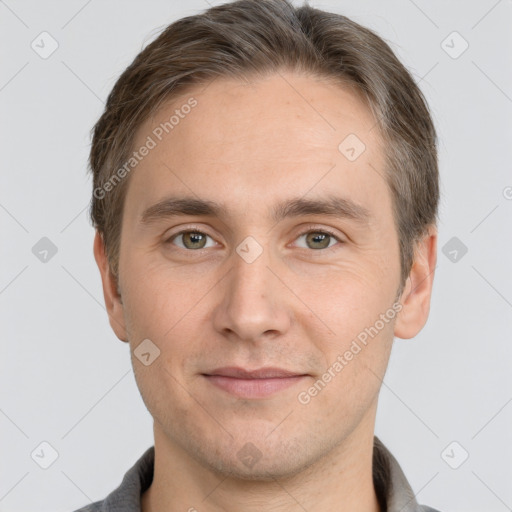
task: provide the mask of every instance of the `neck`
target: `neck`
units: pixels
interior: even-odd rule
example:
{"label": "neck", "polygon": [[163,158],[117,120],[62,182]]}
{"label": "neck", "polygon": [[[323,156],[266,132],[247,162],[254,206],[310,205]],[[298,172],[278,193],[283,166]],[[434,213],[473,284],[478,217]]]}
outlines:
{"label": "neck", "polygon": [[233,512],[241,510],[245,512],[262,511],[285,512],[303,509],[307,510],[349,512],[379,512],[380,510],[372,479],[373,437],[374,416],[371,422],[371,429],[365,428],[366,435],[362,436],[359,428],[357,436],[353,433],[325,457],[298,473],[288,477],[264,481],[238,479],[214,472],[202,465],[166,436],[159,424],[155,420],[155,461],[153,482],[150,487],[142,496],[142,512],[176,512],[180,511],[199,512]]}

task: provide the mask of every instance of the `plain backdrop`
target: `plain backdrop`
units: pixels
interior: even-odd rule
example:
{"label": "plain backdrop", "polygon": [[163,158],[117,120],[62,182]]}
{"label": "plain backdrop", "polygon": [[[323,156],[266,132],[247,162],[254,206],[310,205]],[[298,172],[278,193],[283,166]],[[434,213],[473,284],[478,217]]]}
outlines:
{"label": "plain backdrop", "polygon": [[[147,43],[172,21],[220,3],[200,0],[174,1],[70,0],[66,1],[0,0],[0,259],[0,327],[2,347],[0,417],[1,440],[0,512],[69,511],[104,497],[118,486],[124,474],[152,443],[152,419],[144,406],[134,379],[127,344],[121,343],[110,329],[103,303],[100,277],[92,255],[93,230],[86,215],[92,187],[86,168],[91,130],[117,77]],[[400,462],[420,502],[447,511],[488,512],[512,510],[512,275],[511,268],[512,172],[512,2],[508,0],[455,1],[435,0],[314,1],[310,5],[343,14],[374,30],[388,42],[415,77],[430,104],[439,136],[441,193],[438,260],[429,322],[415,340],[396,340],[381,393],[376,432]],[[41,56],[42,37],[46,53],[58,45],[53,54]]]}

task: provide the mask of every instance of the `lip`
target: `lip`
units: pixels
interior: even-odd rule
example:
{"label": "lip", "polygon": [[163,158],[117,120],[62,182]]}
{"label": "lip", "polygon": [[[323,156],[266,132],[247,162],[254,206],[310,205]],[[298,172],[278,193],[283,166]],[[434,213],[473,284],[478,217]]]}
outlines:
{"label": "lip", "polygon": [[249,370],[239,367],[222,367],[211,371],[204,375],[213,376],[220,376],[237,378],[242,379],[260,379],[281,378],[292,377],[301,375],[305,375],[305,374],[276,367],[264,367],[257,369]]}
{"label": "lip", "polygon": [[308,375],[276,367],[269,367],[250,370],[237,367],[223,367],[204,374],[203,375],[210,383],[226,392],[239,398],[251,399],[266,398],[286,389],[296,384]]}

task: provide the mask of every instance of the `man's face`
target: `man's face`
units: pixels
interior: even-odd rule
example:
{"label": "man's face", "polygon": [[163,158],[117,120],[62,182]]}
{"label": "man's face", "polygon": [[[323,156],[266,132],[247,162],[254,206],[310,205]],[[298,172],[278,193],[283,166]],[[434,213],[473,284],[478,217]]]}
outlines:
{"label": "man's face", "polygon": [[[370,112],[351,91],[304,76],[288,73],[249,83],[219,78],[203,90],[199,87],[171,102],[138,130],[134,149],[145,144],[149,135],[157,144],[132,172],[125,202],[120,249],[120,285],[124,322],[127,329],[136,379],[157,431],[172,450],[183,451],[202,464],[215,470],[248,478],[291,475],[305,468],[361,433],[373,432],[377,395],[392,346],[394,322],[390,313],[400,283],[399,246],[392,213],[391,196],[384,178],[383,150]],[[316,213],[309,209],[278,216],[277,205],[296,200],[325,202],[336,196],[356,205],[358,215]],[[170,198],[187,198],[218,203],[223,208],[219,214],[164,214],[165,208],[153,209],[143,218],[145,210]],[[295,376],[287,378],[236,379],[223,367],[249,371],[270,367],[285,370]],[[198,103],[159,142],[153,131],[193,96]],[[145,338],[157,347],[161,354],[147,367],[132,353]],[[352,344],[361,332],[372,327],[365,343]],[[310,391],[330,368],[330,377]],[[387,321],[376,322],[387,312]]]}

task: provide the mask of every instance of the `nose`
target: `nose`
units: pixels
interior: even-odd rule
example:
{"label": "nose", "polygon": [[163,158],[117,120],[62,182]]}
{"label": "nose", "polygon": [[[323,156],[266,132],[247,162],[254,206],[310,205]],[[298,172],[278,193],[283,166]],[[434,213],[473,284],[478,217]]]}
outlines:
{"label": "nose", "polygon": [[277,275],[277,265],[272,265],[267,248],[264,248],[262,253],[253,261],[243,258],[238,252],[233,252],[233,265],[217,291],[219,299],[213,313],[213,320],[214,328],[224,336],[233,339],[254,342],[283,334],[288,330],[291,323],[291,312],[290,293]]}

